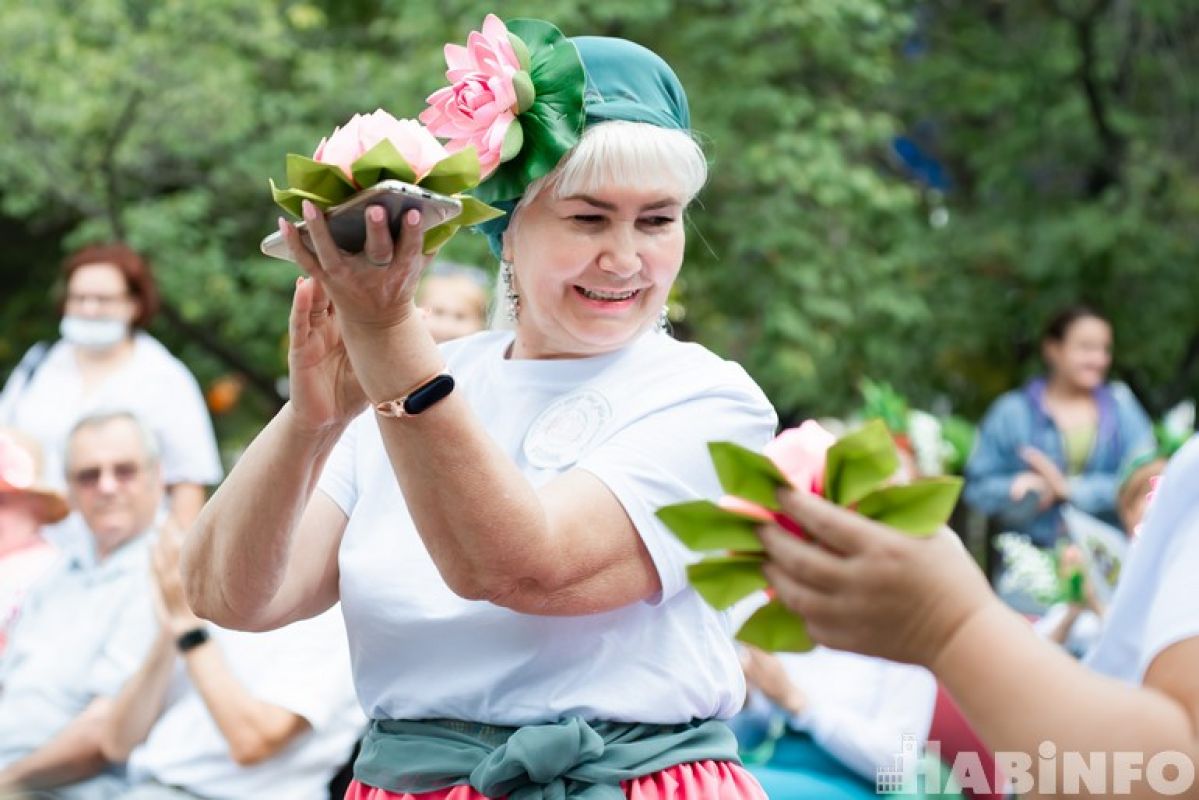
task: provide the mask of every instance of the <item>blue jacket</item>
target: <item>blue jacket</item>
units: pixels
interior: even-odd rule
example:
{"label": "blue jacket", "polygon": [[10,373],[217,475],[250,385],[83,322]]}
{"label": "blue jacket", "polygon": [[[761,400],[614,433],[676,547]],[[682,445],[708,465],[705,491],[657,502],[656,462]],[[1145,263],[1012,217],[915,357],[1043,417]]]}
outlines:
{"label": "blue jacket", "polygon": [[[1039,546],[1052,546],[1064,531],[1061,515],[1056,507],[1037,514],[1035,497],[1027,497],[1019,505],[1010,500],[1010,486],[1016,475],[1029,470],[1019,453],[1028,444],[1044,452],[1066,473],[1064,446],[1060,431],[1044,407],[1045,380],[1039,379],[1003,395],[992,405],[982,423],[975,448],[967,464],[965,501],[987,514],[996,516],[1005,528],[1028,534]],[[1069,477],[1071,505],[1117,526],[1116,501],[1122,469],[1133,459],[1155,448],[1151,422],[1131,391],[1122,382],[1102,386],[1094,393],[1099,412],[1098,430],[1094,446],[1081,475]]]}

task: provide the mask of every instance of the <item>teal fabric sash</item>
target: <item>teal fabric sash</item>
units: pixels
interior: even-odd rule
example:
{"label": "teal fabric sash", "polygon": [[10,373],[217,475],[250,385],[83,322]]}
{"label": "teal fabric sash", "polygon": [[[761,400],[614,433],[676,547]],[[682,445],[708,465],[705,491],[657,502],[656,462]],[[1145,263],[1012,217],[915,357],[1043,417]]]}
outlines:
{"label": "teal fabric sash", "polygon": [[366,785],[398,793],[421,793],[467,784],[488,797],[506,797],[515,800],[624,800],[620,782],[641,777],[684,763],[709,760],[739,762],[735,737],[724,723],[713,719],[680,725],[659,725],[587,721],[572,717],[561,722],[512,728],[449,720],[373,720],[353,769],[355,778]]}

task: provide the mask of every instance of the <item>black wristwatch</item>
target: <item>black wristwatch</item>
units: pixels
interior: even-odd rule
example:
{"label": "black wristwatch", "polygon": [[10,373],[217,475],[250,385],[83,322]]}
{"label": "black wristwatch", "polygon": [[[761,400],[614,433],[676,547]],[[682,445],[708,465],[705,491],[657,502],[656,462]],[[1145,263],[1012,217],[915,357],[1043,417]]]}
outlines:
{"label": "black wristwatch", "polygon": [[207,642],[210,638],[209,632],[206,627],[201,626],[192,629],[178,636],[176,640],[176,646],[180,653],[186,653]]}

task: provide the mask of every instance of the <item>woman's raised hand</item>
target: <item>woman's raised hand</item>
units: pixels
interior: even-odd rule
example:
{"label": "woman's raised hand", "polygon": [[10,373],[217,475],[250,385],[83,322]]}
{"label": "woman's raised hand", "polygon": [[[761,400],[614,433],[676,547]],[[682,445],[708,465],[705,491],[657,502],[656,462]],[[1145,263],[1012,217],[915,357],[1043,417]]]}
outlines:
{"label": "woman's raised hand", "polygon": [[366,406],[367,398],[357,379],[342,340],[337,313],[320,281],[313,278],[301,278],[297,282],[293,299],[289,328],[290,339],[288,357],[291,406],[300,424],[314,431],[320,431],[346,424]]}
{"label": "woman's raised hand", "polygon": [[930,667],[966,620],[995,600],[986,580],[955,535],[947,529],[928,538],[915,538],[805,492],[785,490],[778,493],[783,512],[796,521],[813,540],[807,541],[772,523],[761,528],[761,537],[769,558],[764,570],[782,603],[803,616],[813,640],[831,647]]}
{"label": "woman's raised hand", "polygon": [[397,242],[392,240],[385,210],[380,206],[368,206],[364,212],[366,225],[366,241],[363,253],[352,254],[339,250],[330,235],[324,215],[310,201],[303,201],[303,213],[312,244],[311,250],[306,247],[295,228],[281,219],[280,228],[298,264],[305,273],[320,282],[337,311],[344,333],[360,328],[372,331],[385,330],[403,322],[416,313],[413,300],[419,279],[430,259],[422,254],[423,238],[419,210],[413,209],[404,214],[401,234]]}

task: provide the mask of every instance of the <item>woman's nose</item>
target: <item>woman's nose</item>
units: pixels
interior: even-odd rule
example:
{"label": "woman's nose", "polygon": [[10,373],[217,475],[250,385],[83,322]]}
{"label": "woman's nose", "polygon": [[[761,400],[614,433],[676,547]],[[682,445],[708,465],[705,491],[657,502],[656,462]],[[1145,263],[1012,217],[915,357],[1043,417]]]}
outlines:
{"label": "woman's nose", "polygon": [[635,235],[627,231],[617,231],[611,238],[599,260],[599,267],[605,271],[623,278],[629,278],[641,271],[642,265]]}

